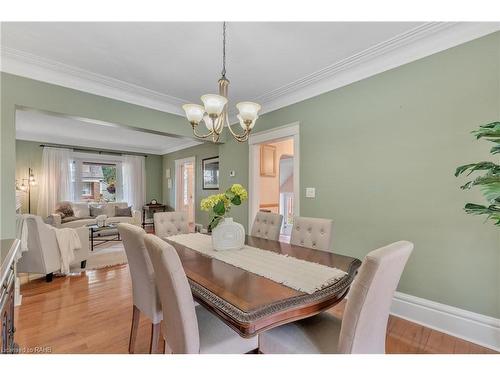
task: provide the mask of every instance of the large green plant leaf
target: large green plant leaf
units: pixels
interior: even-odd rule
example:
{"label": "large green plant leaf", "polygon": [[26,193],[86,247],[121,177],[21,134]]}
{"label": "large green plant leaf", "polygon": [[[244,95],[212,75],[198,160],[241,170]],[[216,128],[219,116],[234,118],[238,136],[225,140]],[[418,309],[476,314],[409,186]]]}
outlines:
{"label": "large green plant leaf", "polygon": [[496,139],[500,139],[500,122],[493,122],[488,124],[480,126],[481,127],[477,130],[472,132],[476,137],[476,139],[485,138],[489,140],[493,141]]}
{"label": "large green plant leaf", "polygon": [[495,225],[500,225],[500,205],[495,205],[485,206],[471,203],[467,203],[464,209],[468,214],[479,215],[486,215],[487,219],[491,219],[495,221]]}
{"label": "large green plant leaf", "polygon": [[499,181],[483,185],[480,188],[481,192],[490,203],[495,204],[500,203],[500,177],[497,177]]}
{"label": "large green plant leaf", "polygon": [[483,161],[481,162],[468,164],[460,166],[456,169],[455,174],[456,177],[468,171],[467,176],[476,171],[487,171],[492,174],[500,174],[500,166],[492,162],[488,161]]}

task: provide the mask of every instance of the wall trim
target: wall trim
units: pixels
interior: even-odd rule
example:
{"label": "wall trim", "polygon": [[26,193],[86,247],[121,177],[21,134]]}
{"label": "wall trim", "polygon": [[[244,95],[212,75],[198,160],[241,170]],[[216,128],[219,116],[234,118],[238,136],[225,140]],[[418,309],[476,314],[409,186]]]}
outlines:
{"label": "wall trim", "polygon": [[[253,99],[262,104],[262,114],[293,104],[419,59],[494,32],[500,30],[500,22],[427,22],[417,27],[370,47],[351,56],[276,89],[264,93]],[[9,47],[1,46],[1,71],[70,88],[178,115],[184,116],[181,107],[187,100],[152,90],[107,76],[102,75]]]}
{"label": "wall trim", "polygon": [[395,292],[391,309],[391,314],[427,327],[474,343],[500,352],[500,319],[476,313],[455,307],[414,296],[399,292]]}

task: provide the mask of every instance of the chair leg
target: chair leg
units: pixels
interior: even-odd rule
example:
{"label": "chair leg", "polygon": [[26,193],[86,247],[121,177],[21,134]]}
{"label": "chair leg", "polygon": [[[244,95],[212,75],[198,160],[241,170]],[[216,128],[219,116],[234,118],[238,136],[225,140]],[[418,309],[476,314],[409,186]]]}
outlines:
{"label": "chair leg", "polygon": [[138,330],[140,315],[140,311],[134,304],[133,309],[133,311],[131,329],[129,343],[129,353],[132,354],[134,353],[134,348]]}
{"label": "chair leg", "polygon": [[160,335],[160,328],[161,324],[159,323],[155,323],[157,324],[152,324],[152,329],[150,347],[150,354],[154,354],[158,353],[158,347]]}
{"label": "chair leg", "polygon": [[53,278],[53,273],[50,273],[46,274],[45,279],[46,277],[46,282],[52,282]]}

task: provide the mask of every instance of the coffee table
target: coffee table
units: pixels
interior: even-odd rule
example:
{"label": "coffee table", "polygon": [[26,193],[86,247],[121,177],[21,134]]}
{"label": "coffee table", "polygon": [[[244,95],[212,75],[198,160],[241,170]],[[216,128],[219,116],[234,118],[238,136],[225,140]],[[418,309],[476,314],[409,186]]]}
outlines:
{"label": "coffee table", "polygon": [[[90,231],[89,236],[91,247],[91,251],[93,251],[95,247],[104,243],[115,241],[121,241],[120,235],[117,228],[116,224],[111,223],[100,227],[96,224],[87,225]],[[110,230],[115,230],[117,233],[106,234],[102,237],[106,238],[94,238],[100,236],[104,231],[108,231]]]}

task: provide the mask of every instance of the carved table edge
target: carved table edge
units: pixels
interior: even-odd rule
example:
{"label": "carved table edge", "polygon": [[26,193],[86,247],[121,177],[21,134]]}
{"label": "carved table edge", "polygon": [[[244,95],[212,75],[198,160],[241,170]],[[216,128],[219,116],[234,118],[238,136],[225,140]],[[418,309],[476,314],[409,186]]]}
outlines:
{"label": "carved table edge", "polygon": [[250,311],[243,311],[196,282],[188,278],[192,292],[195,298],[204,302],[219,310],[234,320],[241,324],[250,323],[275,313],[280,312],[296,307],[301,307],[313,303],[317,303],[334,296],[344,293],[350,286],[354,278],[361,263],[360,259],[354,259],[350,264],[346,275],[333,284],[312,294],[304,294],[266,305]]}

